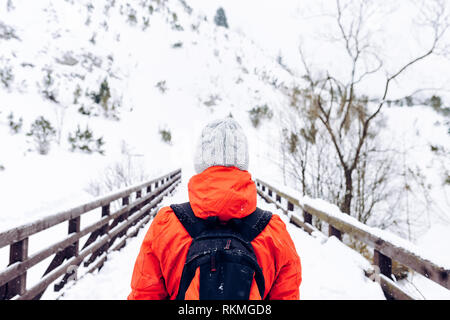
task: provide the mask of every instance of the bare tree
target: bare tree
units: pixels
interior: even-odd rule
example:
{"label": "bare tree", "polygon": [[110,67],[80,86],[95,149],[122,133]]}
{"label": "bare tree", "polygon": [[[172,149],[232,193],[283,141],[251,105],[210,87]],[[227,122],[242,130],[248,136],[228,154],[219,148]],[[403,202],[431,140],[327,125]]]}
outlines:
{"label": "bare tree", "polygon": [[[340,209],[350,215],[352,207],[352,201],[355,195],[355,174],[363,178],[362,174],[368,174],[363,169],[366,165],[365,154],[368,150],[366,146],[369,139],[376,134],[372,129],[375,120],[380,114],[386,103],[390,89],[392,83],[414,65],[433,54],[441,53],[445,47],[441,45],[442,40],[448,29],[449,25],[445,1],[439,0],[420,2],[422,15],[420,21],[423,28],[428,28],[431,32],[432,37],[428,48],[393,71],[384,69],[385,62],[377,54],[374,46],[371,42],[372,37],[370,31],[365,24],[377,9],[374,1],[360,0],[346,1],[336,0],[336,8],[335,23],[339,36],[335,39],[345,46],[345,53],[350,61],[349,74],[344,76],[332,75],[327,70],[324,76],[318,77],[312,68],[302,47],[300,47],[300,57],[305,70],[305,77],[309,85],[309,103],[306,107],[309,115],[313,115],[327,132],[329,141],[333,147],[343,173],[345,184],[344,192],[339,202]],[[381,97],[369,101],[368,97],[358,95],[360,84],[370,76],[382,72],[386,73]],[[361,192],[361,184],[356,188]]]}

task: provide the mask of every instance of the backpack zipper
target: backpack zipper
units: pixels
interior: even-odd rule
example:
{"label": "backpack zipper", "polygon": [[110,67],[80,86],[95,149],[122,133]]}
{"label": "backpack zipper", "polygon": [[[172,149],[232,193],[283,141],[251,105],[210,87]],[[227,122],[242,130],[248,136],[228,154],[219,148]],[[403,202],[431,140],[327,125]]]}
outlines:
{"label": "backpack zipper", "polygon": [[211,254],[211,272],[215,272],[217,271],[216,268],[216,260],[215,262],[216,258],[215,260],[216,253],[215,252]]}

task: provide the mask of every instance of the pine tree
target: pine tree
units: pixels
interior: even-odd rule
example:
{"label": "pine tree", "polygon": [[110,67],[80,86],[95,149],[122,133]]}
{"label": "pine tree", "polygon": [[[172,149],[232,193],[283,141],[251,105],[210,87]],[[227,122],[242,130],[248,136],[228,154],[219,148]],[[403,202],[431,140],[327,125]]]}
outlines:
{"label": "pine tree", "polygon": [[214,18],[214,22],[215,22],[217,26],[221,26],[227,28],[228,28],[227,18],[226,17],[224,9],[220,7],[220,8],[217,9],[216,14]]}
{"label": "pine tree", "polygon": [[50,147],[50,143],[56,134],[56,131],[48,120],[41,116],[33,122],[31,126],[31,130],[27,134],[27,136],[33,137],[35,142],[37,151],[42,155],[46,155],[49,151]]}

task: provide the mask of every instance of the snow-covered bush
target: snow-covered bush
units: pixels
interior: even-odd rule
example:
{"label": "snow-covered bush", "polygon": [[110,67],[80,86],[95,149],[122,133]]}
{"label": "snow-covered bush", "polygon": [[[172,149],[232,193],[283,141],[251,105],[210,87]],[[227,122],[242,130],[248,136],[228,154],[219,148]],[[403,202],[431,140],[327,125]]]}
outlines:
{"label": "snow-covered bush", "polygon": [[4,66],[6,67],[0,68],[0,81],[5,88],[8,89],[11,87],[11,83],[13,82],[14,78],[12,71],[12,68],[8,66]]}
{"label": "snow-covered bush", "polygon": [[172,135],[170,130],[164,128],[159,130],[159,133],[161,136],[162,141],[168,144],[171,144],[172,142]]}
{"label": "snow-covered bush", "polygon": [[42,116],[41,116],[32,123],[30,131],[27,134],[27,136],[33,137],[36,149],[41,155],[47,155],[50,149],[50,144],[56,135],[56,131],[53,127],[49,121]]}
{"label": "snow-covered bush", "polygon": [[82,91],[80,86],[78,83],[74,92],[74,95],[73,104],[78,104],[79,100],[81,96]]}
{"label": "snow-covered bush", "polygon": [[90,95],[94,103],[100,106],[103,114],[107,118],[112,118],[117,120],[119,119],[118,114],[118,105],[112,98],[111,90],[107,79],[105,78],[100,85],[99,92],[91,92]]}
{"label": "snow-covered bush", "polygon": [[156,87],[160,90],[161,93],[165,93],[167,91],[167,87],[166,80],[162,80],[158,82],[155,86]]}
{"label": "snow-covered bush", "polygon": [[45,73],[43,80],[43,86],[42,93],[46,99],[47,99],[53,102],[58,102],[56,97],[57,95],[56,91],[54,87],[55,85],[54,81],[53,72],[54,71],[49,68],[44,69]]}
{"label": "snow-covered bush", "polygon": [[104,151],[102,148],[105,143],[103,140],[103,137],[98,138],[94,138],[92,130],[87,126],[83,131],[78,124],[77,129],[73,134],[69,132],[68,140],[71,146],[71,152],[78,150],[85,153],[92,153],[97,152],[103,155]]}
{"label": "snow-covered bush", "polygon": [[122,145],[121,155],[118,159],[105,168],[104,172],[100,173],[98,177],[90,181],[84,190],[95,197],[99,196],[106,193],[130,186],[131,185],[142,182],[148,179],[149,176],[145,168],[145,159],[141,157],[135,157],[128,146],[124,141]]}
{"label": "snow-covered bush", "polygon": [[8,40],[13,39],[18,39],[20,38],[16,35],[16,31],[11,27],[7,25],[0,21],[0,39]]}
{"label": "snow-covered bush", "polygon": [[89,107],[87,107],[83,104],[78,110],[79,113],[83,115],[90,116],[92,113],[93,109]]}
{"label": "snow-covered bush", "polygon": [[210,94],[207,101],[204,102],[204,105],[208,106],[206,107],[211,107],[217,105],[217,102],[221,100],[221,97],[217,94]]}
{"label": "snow-covered bush", "polygon": [[183,44],[182,42],[177,42],[173,44],[172,47],[172,48],[176,49],[178,48],[182,48]]}
{"label": "snow-covered bush", "polygon": [[16,121],[12,112],[11,112],[8,117],[8,124],[10,128],[11,133],[15,134],[19,133],[22,128],[23,124],[23,121],[22,117],[20,118]]}
{"label": "snow-covered bush", "polygon": [[249,112],[250,119],[254,127],[257,128],[260,124],[263,119],[270,119],[273,117],[273,113],[271,109],[266,105],[268,104],[265,104],[261,106],[256,106],[247,112]]}

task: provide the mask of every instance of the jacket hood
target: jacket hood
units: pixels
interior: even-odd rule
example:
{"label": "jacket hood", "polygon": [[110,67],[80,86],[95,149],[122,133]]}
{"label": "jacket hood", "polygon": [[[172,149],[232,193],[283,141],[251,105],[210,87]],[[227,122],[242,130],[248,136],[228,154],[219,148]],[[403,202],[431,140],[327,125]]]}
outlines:
{"label": "jacket hood", "polygon": [[225,221],[234,218],[242,218],[254,212],[256,208],[257,196],[256,187],[249,172],[241,170],[236,167],[213,166],[194,176],[189,181],[188,186],[189,200],[194,213],[197,217],[205,219],[212,216],[217,216],[220,220]]}

